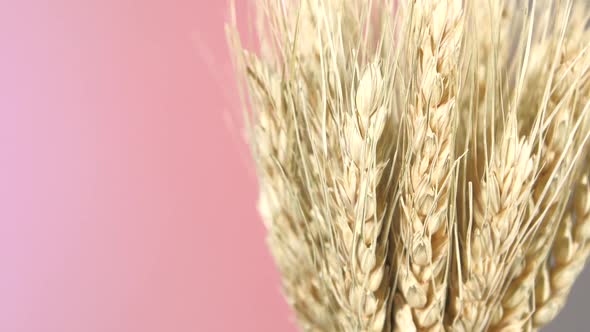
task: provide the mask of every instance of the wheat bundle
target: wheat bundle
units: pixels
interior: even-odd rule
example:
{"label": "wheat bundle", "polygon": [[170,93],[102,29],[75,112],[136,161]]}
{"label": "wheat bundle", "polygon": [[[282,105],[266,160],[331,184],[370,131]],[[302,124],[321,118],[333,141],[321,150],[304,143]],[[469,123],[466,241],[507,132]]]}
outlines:
{"label": "wheat bundle", "polygon": [[233,9],[227,31],[240,88],[245,88],[243,94],[249,141],[257,168],[260,188],[259,210],[268,230],[268,244],[283,278],[283,289],[303,331],[535,331],[546,325],[558,315],[590,252],[590,189],[586,164],[590,156],[590,11],[584,0],[398,0],[260,0],[256,1],[258,50],[247,50],[242,45]]}

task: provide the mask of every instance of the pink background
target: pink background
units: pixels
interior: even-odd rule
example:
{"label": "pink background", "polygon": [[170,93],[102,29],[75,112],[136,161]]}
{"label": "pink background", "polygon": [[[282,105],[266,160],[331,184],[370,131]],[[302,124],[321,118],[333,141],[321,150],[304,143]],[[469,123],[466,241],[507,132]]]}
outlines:
{"label": "pink background", "polygon": [[[264,230],[255,210],[256,182],[246,148],[239,135],[240,115],[223,30],[228,7],[225,0],[69,0],[6,0],[0,2],[0,332],[287,332],[294,331],[292,316],[280,294],[279,279],[264,243]],[[585,305],[569,306],[560,319],[584,324]],[[588,286],[579,288],[572,300],[581,302],[590,297]],[[238,0],[240,14],[245,12],[244,0]]]}
{"label": "pink background", "polygon": [[104,0],[85,1],[73,0],[0,0],[0,332],[124,332],[294,331],[290,313],[281,296],[278,276],[264,243],[264,229],[255,210],[256,182],[247,153],[238,131],[240,117],[223,28],[228,13],[226,1]]}

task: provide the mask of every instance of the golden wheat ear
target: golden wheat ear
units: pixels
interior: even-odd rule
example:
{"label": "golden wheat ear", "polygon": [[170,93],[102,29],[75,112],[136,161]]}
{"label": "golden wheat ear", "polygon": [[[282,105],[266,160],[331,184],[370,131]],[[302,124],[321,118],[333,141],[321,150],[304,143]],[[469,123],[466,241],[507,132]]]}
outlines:
{"label": "golden wheat ear", "polygon": [[463,33],[463,19],[461,1],[416,1],[407,3],[404,10],[408,32],[401,46],[406,52],[404,61],[408,60],[407,87],[408,104],[406,108],[408,150],[401,185],[400,217],[398,226],[400,243],[397,256],[399,307],[395,309],[402,312],[395,315],[402,317],[404,311],[410,310],[413,320],[402,320],[410,326],[399,326],[402,321],[397,322],[399,330],[418,329],[442,331],[447,289],[447,275],[450,250],[450,230],[454,221],[448,217],[454,215],[449,209],[451,187],[455,184],[454,157],[457,88],[460,45]]}
{"label": "golden wheat ear", "polygon": [[587,174],[578,184],[573,195],[573,210],[567,212],[561,222],[554,241],[551,256],[554,261],[545,265],[539,273],[536,290],[536,296],[537,304],[533,319],[534,327],[540,328],[554,319],[563,307],[576,279],[582,270],[590,252],[590,190]]}

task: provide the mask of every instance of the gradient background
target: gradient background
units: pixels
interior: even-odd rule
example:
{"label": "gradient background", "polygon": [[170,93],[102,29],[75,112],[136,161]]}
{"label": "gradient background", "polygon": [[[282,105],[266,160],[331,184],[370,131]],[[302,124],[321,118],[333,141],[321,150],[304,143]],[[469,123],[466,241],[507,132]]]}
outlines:
{"label": "gradient background", "polygon": [[[256,332],[295,331],[292,316],[280,294],[279,279],[265,246],[263,227],[255,211],[256,184],[246,148],[239,134],[239,109],[222,26],[228,17],[226,0],[136,0],[53,1],[7,0],[0,2],[0,332],[194,332],[235,331]],[[566,310],[550,330],[581,331],[589,322],[590,275],[586,272],[576,289]],[[244,1],[238,1],[239,13],[245,13]]]}

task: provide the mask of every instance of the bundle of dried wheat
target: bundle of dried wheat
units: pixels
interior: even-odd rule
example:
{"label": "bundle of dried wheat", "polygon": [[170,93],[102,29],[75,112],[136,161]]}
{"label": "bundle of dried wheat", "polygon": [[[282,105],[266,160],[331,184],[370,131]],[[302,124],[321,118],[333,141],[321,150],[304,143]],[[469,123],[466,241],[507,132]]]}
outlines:
{"label": "bundle of dried wheat", "polygon": [[304,331],[533,331],[545,326],[559,313],[590,252],[590,174],[585,166],[590,153],[587,143],[590,133],[590,50],[589,9],[584,0],[517,0],[262,0],[256,2],[259,51],[246,51],[241,45],[234,18],[227,30],[240,85],[246,88],[247,127],[260,182],[259,210],[268,229],[269,246],[283,277],[284,292]]}

